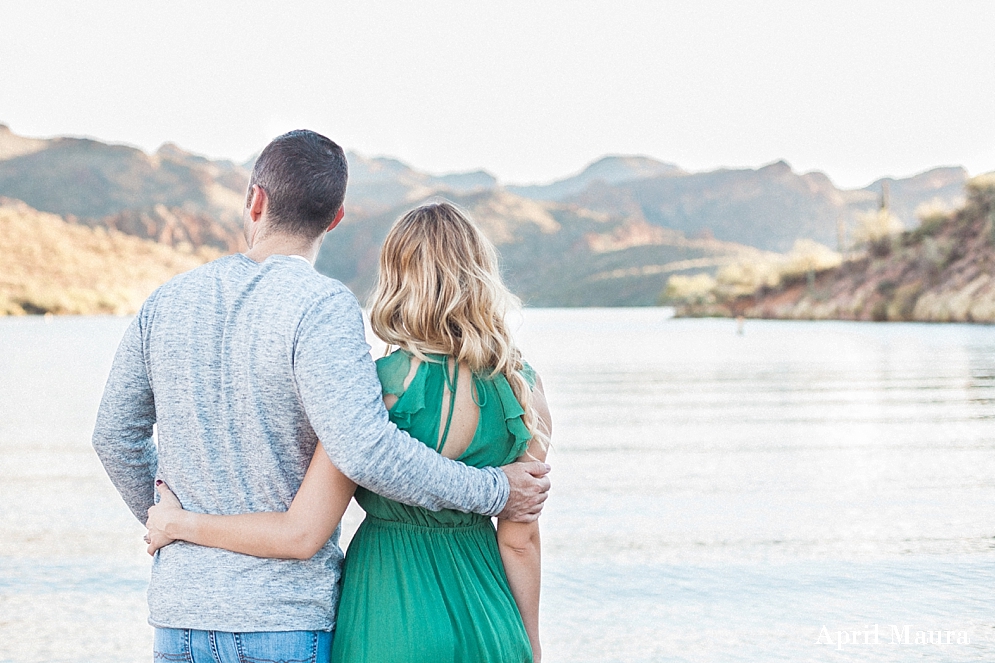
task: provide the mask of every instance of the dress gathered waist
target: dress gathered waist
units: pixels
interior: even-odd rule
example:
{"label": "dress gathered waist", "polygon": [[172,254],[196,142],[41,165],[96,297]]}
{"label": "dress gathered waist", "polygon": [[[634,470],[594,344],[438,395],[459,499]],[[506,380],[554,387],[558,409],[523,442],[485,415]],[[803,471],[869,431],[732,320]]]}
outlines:
{"label": "dress gathered waist", "polygon": [[441,523],[430,525],[421,524],[405,521],[386,519],[367,514],[363,524],[390,529],[397,529],[414,531],[441,532],[464,531],[478,529],[493,529],[490,519],[484,516],[467,523],[452,524]]}

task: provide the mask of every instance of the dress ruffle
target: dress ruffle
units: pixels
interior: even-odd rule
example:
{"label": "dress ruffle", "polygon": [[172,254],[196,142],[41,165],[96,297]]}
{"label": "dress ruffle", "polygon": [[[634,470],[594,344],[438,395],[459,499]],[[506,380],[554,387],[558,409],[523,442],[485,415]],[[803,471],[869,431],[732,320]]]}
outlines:
{"label": "dress ruffle", "polygon": [[424,366],[419,366],[411,382],[399,397],[397,401],[390,410],[391,417],[400,429],[407,430],[410,426],[412,417],[426,407],[425,397],[427,372]]}
{"label": "dress ruffle", "polygon": [[396,351],[376,361],[376,368],[382,388],[382,393],[400,396],[404,391],[404,381],[410,370],[410,357],[406,352]]}
{"label": "dress ruffle", "polygon": [[532,437],[524,422],[524,417],[525,412],[515,395],[513,390],[505,377],[501,375],[493,379],[493,385],[497,393],[504,414],[505,424],[508,431],[515,439],[512,447],[502,465],[512,462],[524,454]]}

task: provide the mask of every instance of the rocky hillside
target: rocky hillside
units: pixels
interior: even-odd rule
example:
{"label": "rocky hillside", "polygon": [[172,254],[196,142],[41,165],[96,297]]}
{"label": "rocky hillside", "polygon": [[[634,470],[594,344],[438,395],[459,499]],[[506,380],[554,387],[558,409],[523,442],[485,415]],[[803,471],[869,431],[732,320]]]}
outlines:
{"label": "rocky hillside", "polygon": [[208,247],[182,250],[115,231],[72,224],[57,215],[40,212],[19,201],[0,197],[0,315],[49,313],[64,314],[132,313],[155,288],[173,276],[221,255],[218,250]]}
{"label": "rocky hillside", "polygon": [[230,162],[209,160],[186,152],[168,143],[151,156],[133,147],[107,144],[90,139],[58,138],[47,140],[28,139],[12,134],[6,126],[0,125],[0,195],[23,201],[35,209],[63,216],[71,222],[96,227],[105,227],[172,245],[211,246],[224,251],[237,250],[241,245],[241,214],[248,177],[246,169]]}
{"label": "rocky hillside", "polygon": [[787,278],[777,285],[765,287],[752,294],[738,297],[702,299],[684,304],[678,313],[685,315],[742,315],[761,318],[927,321],[934,322],[995,322],[995,173],[971,179],[966,185],[967,199],[964,207],[949,214],[933,213],[917,229],[871,242],[850,259],[834,268]]}

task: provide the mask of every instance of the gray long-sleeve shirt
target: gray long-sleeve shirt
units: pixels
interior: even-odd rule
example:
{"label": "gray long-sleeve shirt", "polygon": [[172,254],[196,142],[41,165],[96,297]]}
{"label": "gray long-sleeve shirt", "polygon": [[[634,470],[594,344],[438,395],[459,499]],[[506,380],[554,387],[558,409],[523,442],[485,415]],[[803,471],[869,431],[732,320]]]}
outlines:
{"label": "gray long-sleeve shirt", "polygon": [[[92,443],[112,481],[138,519],[144,522],[154,499],[154,478],[164,479],[188,510],[216,514],[287,510],[296,494],[319,438],[333,463],[356,483],[392,499],[433,509],[452,508],[495,516],[507,502],[509,487],[502,471],[480,470],[446,459],[389,423],[356,298],[340,283],[320,275],[304,260],[278,254],[259,264],[237,253],[172,279],[149,297],[122,339],[102,398]],[[342,557],[337,532],[310,561],[262,559],[181,542],[162,548],[154,558],[149,589],[150,622],[153,626],[228,631],[327,630],[333,627]]]}

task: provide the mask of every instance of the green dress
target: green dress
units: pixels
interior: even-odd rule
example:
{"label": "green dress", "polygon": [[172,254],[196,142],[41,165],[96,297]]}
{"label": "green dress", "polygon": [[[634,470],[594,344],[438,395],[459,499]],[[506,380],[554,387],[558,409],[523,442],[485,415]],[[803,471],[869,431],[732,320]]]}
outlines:
{"label": "green dress", "polygon": [[[531,646],[508,583],[498,548],[495,529],[489,517],[450,510],[432,511],[395,502],[358,487],[355,496],[367,515],[348,548],[332,656],[334,663],[519,663],[532,661]],[[402,385],[410,370],[410,355],[400,350],[376,362],[384,393],[400,397],[390,410],[390,419],[417,439],[435,448],[439,437],[443,390],[449,380],[443,356],[429,355],[429,362],[422,362],[406,391]],[[475,402],[479,407],[479,422],[473,439],[459,460],[473,467],[500,466],[514,461],[524,453],[531,437],[522,419],[523,411],[505,377],[473,376]],[[534,385],[535,375],[527,365],[522,375]]]}

